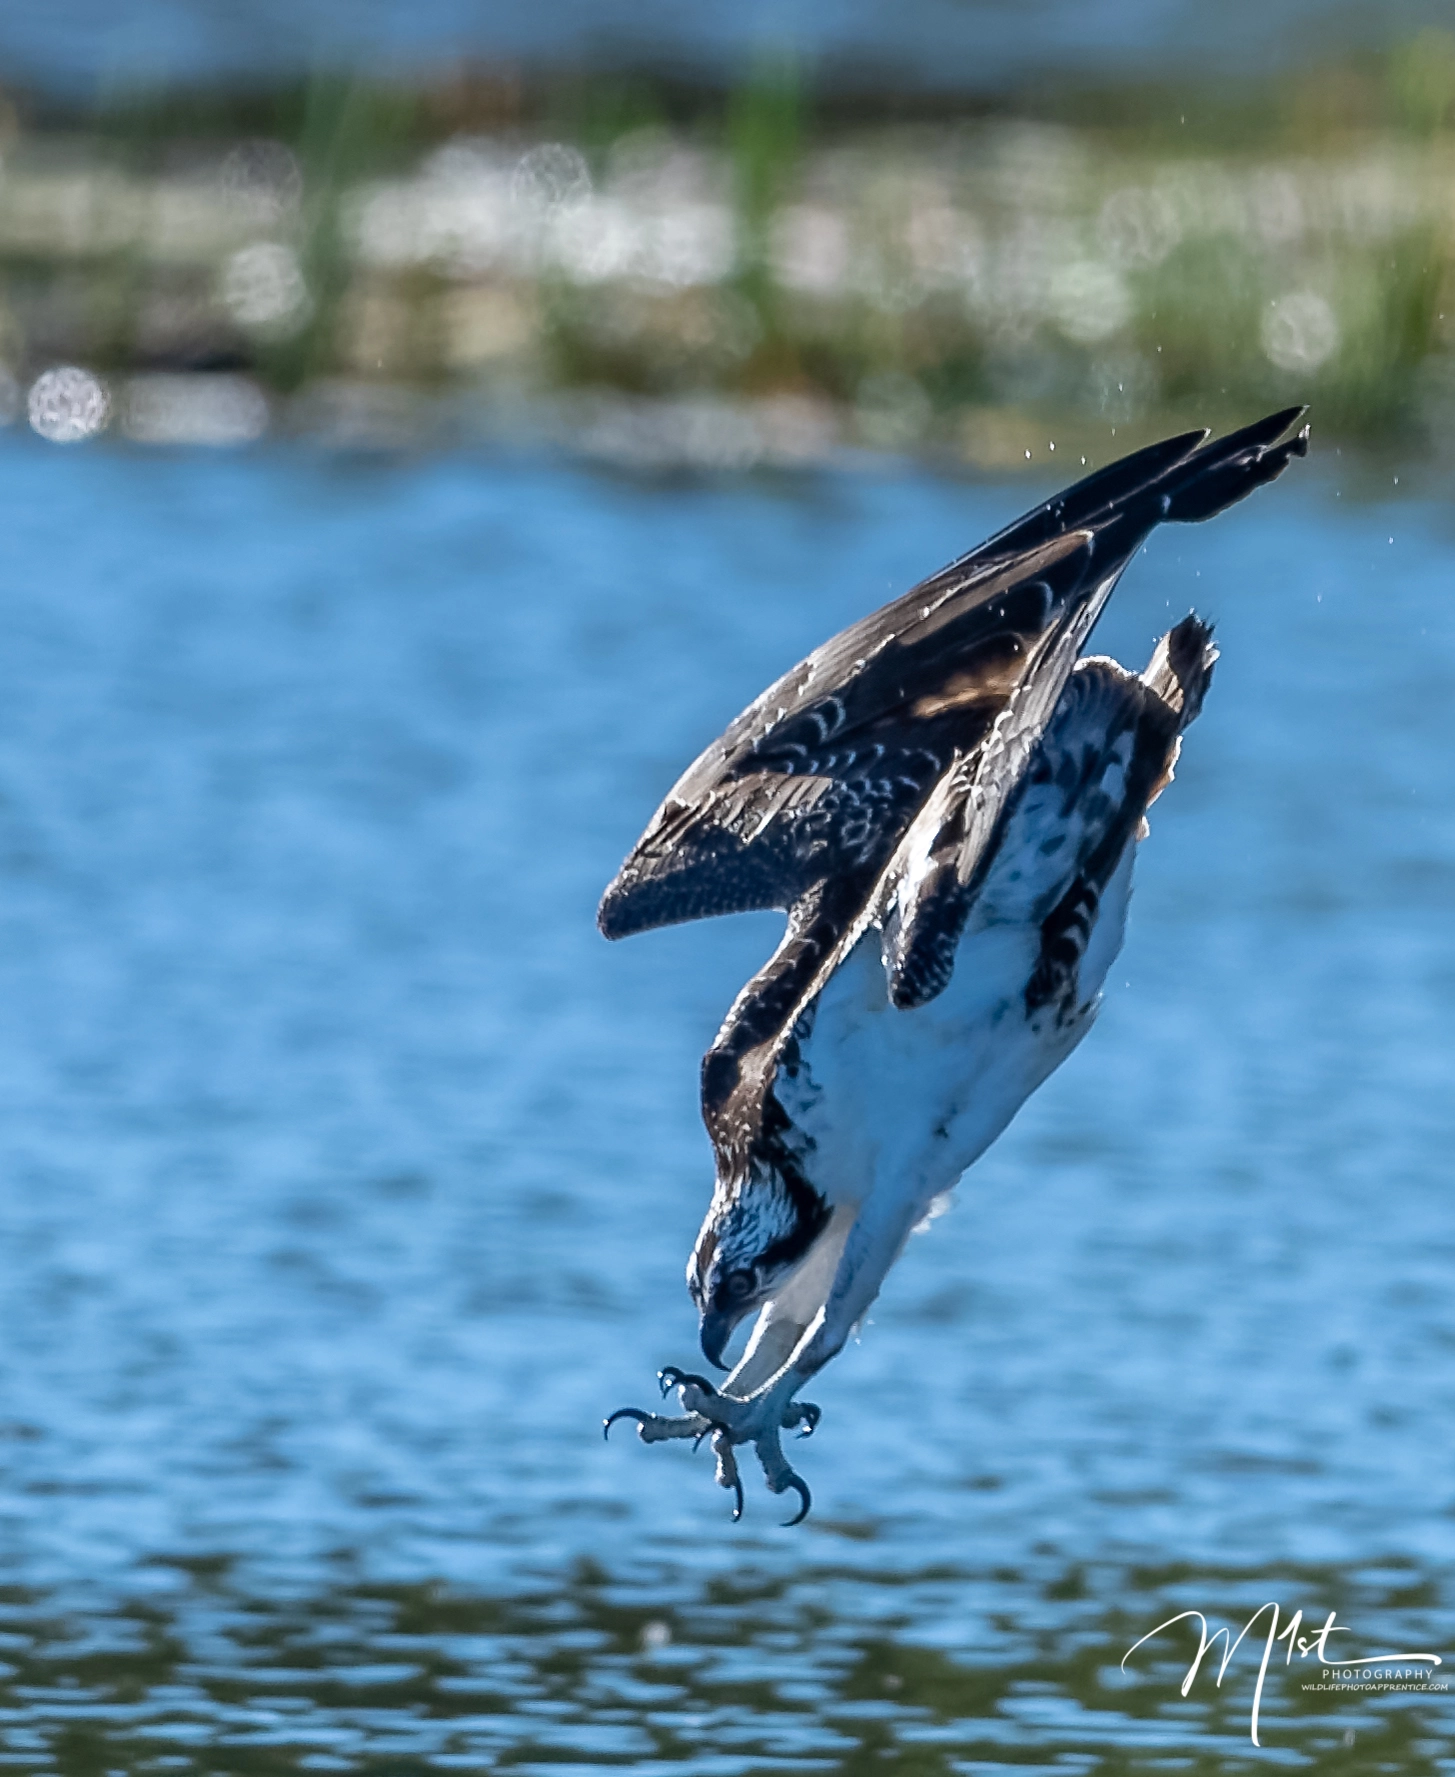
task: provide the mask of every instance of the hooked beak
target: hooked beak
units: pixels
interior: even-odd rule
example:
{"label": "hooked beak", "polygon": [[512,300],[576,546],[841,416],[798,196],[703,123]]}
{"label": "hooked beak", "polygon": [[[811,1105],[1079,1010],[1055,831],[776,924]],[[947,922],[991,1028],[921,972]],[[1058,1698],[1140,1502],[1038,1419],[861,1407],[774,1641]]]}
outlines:
{"label": "hooked beak", "polygon": [[702,1312],[700,1322],[700,1344],[704,1357],[715,1367],[726,1370],[730,1367],[724,1360],[723,1354],[737,1324],[743,1317],[743,1311],[736,1312],[708,1309]]}

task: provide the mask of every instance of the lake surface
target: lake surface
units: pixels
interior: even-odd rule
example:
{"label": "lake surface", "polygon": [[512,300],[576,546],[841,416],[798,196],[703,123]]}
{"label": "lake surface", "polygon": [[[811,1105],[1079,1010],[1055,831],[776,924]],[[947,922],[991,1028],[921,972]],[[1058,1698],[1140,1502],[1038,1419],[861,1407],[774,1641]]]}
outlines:
{"label": "lake surface", "polygon": [[711,1182],[695,1098],[698,1055],[777,927],[766,915],[604,943],[593,928],[595,898],[681,765],[786,664],[1029,505],[1039,485],[953,482],[917,472],[651,484],[488,451],[389,461],[278,447],[236,457],[54,448],[11,436],[0,459],[0,1768],[62,1774],[511,1771],[1028,1773],[1289,1768],[1422,1774],[1455,1769],[1455,1696],[1433,1692],[1311,1692],[1315,1661],[1273,1653],[1255,1749],[1249,1723],[1266,1613],[1228,1667],[1178,1691],[1197,1640],[1186,1621],[1119,1664],[1136,1639],[1185,1609],[1239,1628],[1269,1600],[1314,1629],[1336,1610],[1343,1656],[1429,1650],[1455,1660],[1455,1228],[1451,1013],[1455,1003],[1455,528],[1448,508],[1347,479],[1329,452],[1211,525],[1160,532],[1117,594],[1097,644],[1136,661],[1192,600],[1217,619],[1224,660],[1142,857],[1128,943],[1097,1029],[905,1254],[862,1337],[814,1385],[824,1423],[797,1455],[817,1505],[800,1530],[753,1476],[738,1526],[703,1454],[600,1440],[603,1413],[655,1401],[654,1370],[696,1356],[682,1270]]}
{"label": "lake surface", "polygon": [[1215,12],[1193,0],[1032,0],[1014,7],[997,0],[837,0],[829,7],[802,0],[710,0],[690,8],[660,0],[561,0],[548,7],[512,7],[467,0],[256,0],[244,6],[212,0],[56,0],[46,7],[10,7],[0,14],[0,66],[6,79],[77,94],[112,91],[120,84],[290,78],[314,69],[370,67],[388,76],[435,73],[457,60],[577,68],[652,67],[715,81],[740,76],[760,53],[787,50],[829,78],[882,89],[886,82],[949,92],[984,92],[1043,77],[1074,80],[1259,75],[1270,65],[1307,65],[1310,58],[1386,46],[1450,19],[1445,0],[1223,0]]}

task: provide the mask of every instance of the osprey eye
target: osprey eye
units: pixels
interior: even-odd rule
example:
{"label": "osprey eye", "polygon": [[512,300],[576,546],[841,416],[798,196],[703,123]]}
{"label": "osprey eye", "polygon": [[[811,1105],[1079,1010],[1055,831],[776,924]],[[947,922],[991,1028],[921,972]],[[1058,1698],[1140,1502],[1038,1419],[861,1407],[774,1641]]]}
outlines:
{"label": "osprey eye", "polygon": [[757,1285],[756,1275],[752,1270],[739,1269],[728,1273],[720,1287],[721,1293],[726,1300],[734,1303],[743,1301],[755,1292]]}

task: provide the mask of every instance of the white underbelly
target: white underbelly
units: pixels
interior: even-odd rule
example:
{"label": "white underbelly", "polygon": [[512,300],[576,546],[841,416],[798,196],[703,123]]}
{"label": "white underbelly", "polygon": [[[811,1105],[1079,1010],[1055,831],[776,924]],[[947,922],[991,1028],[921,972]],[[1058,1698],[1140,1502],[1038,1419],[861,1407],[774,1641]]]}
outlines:
{"label": "white underbelly", "polygon": [[943,992],[922,1007],[897,1011],[888,1000],[877,929],[866,935],[822,992],[794,1081],[780,1076],[776,1094],[796,1126],[814,1145],[802,1158],[812,1182],[833,1202],[861,1202],[880,1185],[891,1185],[921,1205],[951,1186],[1003,1131],[1023,1103],[1072,1050],[1089,1029],[1105,976],[1122,943],[1135,844],[1130,844],[1101,897],[1100,913],[1080,965],[1076,1012],[1064,1020],[1052,1004],[1028,1016],[1025,990],[1040,951],[1040,927],[1027,921],[969,924],[957,949],[954,974]]}

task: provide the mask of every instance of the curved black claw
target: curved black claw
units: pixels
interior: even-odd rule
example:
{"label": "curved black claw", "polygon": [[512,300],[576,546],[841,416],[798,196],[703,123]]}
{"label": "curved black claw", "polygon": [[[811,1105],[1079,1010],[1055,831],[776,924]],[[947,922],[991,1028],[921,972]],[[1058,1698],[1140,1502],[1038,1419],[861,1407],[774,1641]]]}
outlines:
{"label": "curved black claw", "polygon": [[817,1404],[805,1401],[796,1403],[802,1416],[802,1422],[797,1434],[801,1438],[810,1437],[816,1429],[822,1417],[822,1410]]}
{"label": "curved black claw", "polygon": [[718,1428],[713,1424],[709,1422],[701,1431],[696,1434],[693,1440],[692,1453],[696,1454],[703,1441]]}
{"label": "curved black claw", "polygon": [[735,1505],[732,1515],[732,1521],[736,1523],[742,1518],[744,1507],[744,1490],[740,1479],[735,1473],[731,1478],[730,1484],[735,1494]]}
{"label": "curved black claw", "polygon": [[684,1372],[674,1366],[667,1366],[657,1373],[661,1392],[664,1398],[672,1387],[688,1384],[694,1385],[707,1397],[714,1397],[718,1391],[710,1381],[696,1373]]}
{"label": "curved black claw", "polygon": [[603,1421],[603,1433],[604,1439],[609,1440],[609,1433],[613,1424],[620,1419],[629,1418],[636,1420],[641,1427],[647,1425],[653,1416],[641,1410],[630,1407],[625,1407],[614,1412]]}
{"label": "curved black claw", "polygon": [[785,1521],[783,1527],[794,1527],[805,1519],[811,1509],[812,1497],[808,1485],[797,1474],[790,1474],[786,1485],[798,1493],[802,1503],[800,1509],[792,1519]]}

